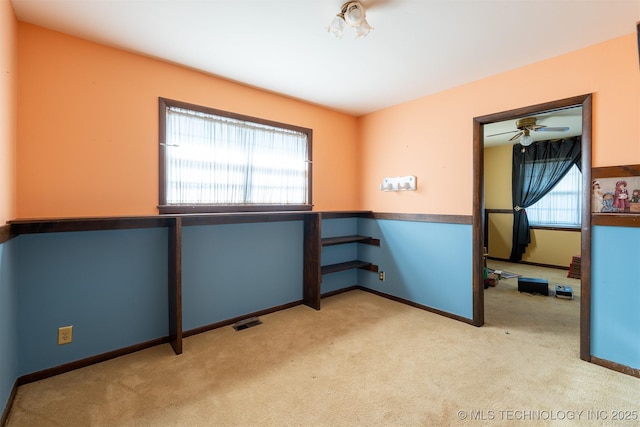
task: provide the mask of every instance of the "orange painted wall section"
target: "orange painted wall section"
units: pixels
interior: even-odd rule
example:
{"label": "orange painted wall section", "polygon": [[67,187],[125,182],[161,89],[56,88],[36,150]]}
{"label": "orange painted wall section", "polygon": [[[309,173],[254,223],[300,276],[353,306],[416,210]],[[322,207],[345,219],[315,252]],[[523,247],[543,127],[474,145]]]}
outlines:
{"label": "orange painted wall section", "polygon": [[17,118],[16,114],[17,98],[17,85],[18,81],[17,74],[18,67],[17,52],[17,23],[12,6],[9,0],[0,0],[0,227],[15,216],[15,150],[17,138]]}
{"label": "orange painted wall section", "polygon": [[[584,94],[593,93],[593,125],[592,158],[594,167],[640,163],[640,74],[636,34],[632,34],[583,49],[383,110],[359,118],[359,141],[362,158],[361,178],[362,208],[376,211],[417,213],[470,215],[472,211],[472,184],[473,180],[472,125],[475,117]],[[381,192],[378,187],[385,176],[417,175],[418,190],[414,192]]]}
{"label": "orange painted wall section", "polygon": [[[17,120],[17,191],[4,171],[0,183],[0,219],[124,215],[156,215],[158,196],[158,97],[170,98],[313,129],[313,197],[316,210],[366,209],[389,212],[471,215],[472,209],[472,126],[474,117],[593,92],[593,166],[605,166],[640,163],[640,76],[635,33],[360,117],[354,117],[146,57],[104,46],[19,22],[17,41],[19,71],[17,112],[2,100],[0,120]],[[418,192],[382,192],[379,188],[384,177],[415,175],[418,179]],[[5,2],[2,18],[17,25]],[[0,149],[11,155],[13,143],[0,142]],[[4,58],[12,55],[5,41],[0,51]],[[3,207],[7,202],[16,195],[15,209]],[[13,85],[2,80],[3,88]]]}
{"label": "orange painted wall section", "polygon": [[357,121],[354,117],[279,95],[251,88],[193,70],[83,40],[24,23],[18,23],[18,48],[20,75],[18,109],[17,190],[17,218],[147,215],[158,214],[158,97],[168,98],[313,129],[313,201],[315,210],[357,209],[359,205],[357,134]]}

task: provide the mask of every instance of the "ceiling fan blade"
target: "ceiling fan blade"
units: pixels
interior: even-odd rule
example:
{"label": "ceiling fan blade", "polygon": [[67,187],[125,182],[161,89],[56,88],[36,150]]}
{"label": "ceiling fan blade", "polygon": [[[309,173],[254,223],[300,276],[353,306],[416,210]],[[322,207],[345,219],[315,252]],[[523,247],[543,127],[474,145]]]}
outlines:
{"label": "ceiling fan blade", "polygon": [[486,135],[486,137],[490,137],[506,134],[515,132],[519,132],[516,130],[512,131],[503,132],[489,135]]}
{"label": "ceiling fan blade", "polygon": [[569,130],[571,128],[567,127],[540,127],[542,128],[535,129],[535,131],[554,132],[564,132]]}
{"label": "ceiling fan blade", "polygon": [[519,132],[515,135],[508,140],[511,141],[518,139],[523,133],[522,131],[521,131]]}

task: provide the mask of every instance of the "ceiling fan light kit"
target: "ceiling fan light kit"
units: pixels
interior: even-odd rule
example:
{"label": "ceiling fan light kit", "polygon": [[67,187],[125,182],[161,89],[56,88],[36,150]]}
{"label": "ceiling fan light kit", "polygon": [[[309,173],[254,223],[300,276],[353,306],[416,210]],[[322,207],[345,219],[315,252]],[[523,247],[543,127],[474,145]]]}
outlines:
{"label": "ceiling fan light kit", "polygon": [[525,129],[520,137],[519,141],[521,145],[525,147],[530,145],[533,143],[533,139],[528,129]]}
{"label": "ceiling fan light kit", "polygon": [[498,133],[499,134],[488,135],[488,137],[496,136],[515,132],[517,133],[508,140],[511,141],[517,141],[524,147],[530,146],[534,141],[531,132],[538,132],[542,131],[549,132],[565,132],[569,130],[569,127],[550,127],[543,125],[537,125],[537,117],[528,117],[526,118],[522,118],[516,121],[515,125],[518,130]]}
{"label": "ceiling fan light kit", "polygon": [[345,23],[356,30],[356,38],[366,37],[373,29],[366,20],[366,11],[360,2],[356,1],[351,1],[346,3],[341,7],[341,11],[335,16],[327,28],[328,32],[337,38],[342,38],[344,26]]}

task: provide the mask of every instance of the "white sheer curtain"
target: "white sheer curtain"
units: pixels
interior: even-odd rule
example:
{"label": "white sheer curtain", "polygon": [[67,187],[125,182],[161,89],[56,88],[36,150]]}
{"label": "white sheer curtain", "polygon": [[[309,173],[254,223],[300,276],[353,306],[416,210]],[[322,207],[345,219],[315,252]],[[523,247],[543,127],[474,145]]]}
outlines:
{"label": "white sheer curtain", "polygon": [[166,142],[165,171],[167,204],[307,204],[308,163],[307,138],[306,133],[171,107],[166,112]]}
{"label": "white sheer curtain", "polygon": [[571,226],[575,227],[580,226],[581,222],[582,192],[582,176],[580,170],[574,164],[567,174],[560,180],[556,186],[539,201],[526,209],[530,225],[553,226],[566,227]]}

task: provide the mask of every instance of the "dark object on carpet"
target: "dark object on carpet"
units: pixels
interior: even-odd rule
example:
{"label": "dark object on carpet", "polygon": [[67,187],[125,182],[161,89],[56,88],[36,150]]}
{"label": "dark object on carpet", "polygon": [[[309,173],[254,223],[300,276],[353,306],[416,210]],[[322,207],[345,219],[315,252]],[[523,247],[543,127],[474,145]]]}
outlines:
{"label": "dark object on carpet", "polygon": [[525,292],[533,294],[537,294],[549,296],[548,283],[547,279],[519,277],[518,280],[518,292]]}
{"label": "dark object on carpet", "polygon": [[485,289],[489,286],[495,287],[498,283],[500,279],[500,275],[493,273],[488,273],[487,278],[486,280],[485,278]]}

